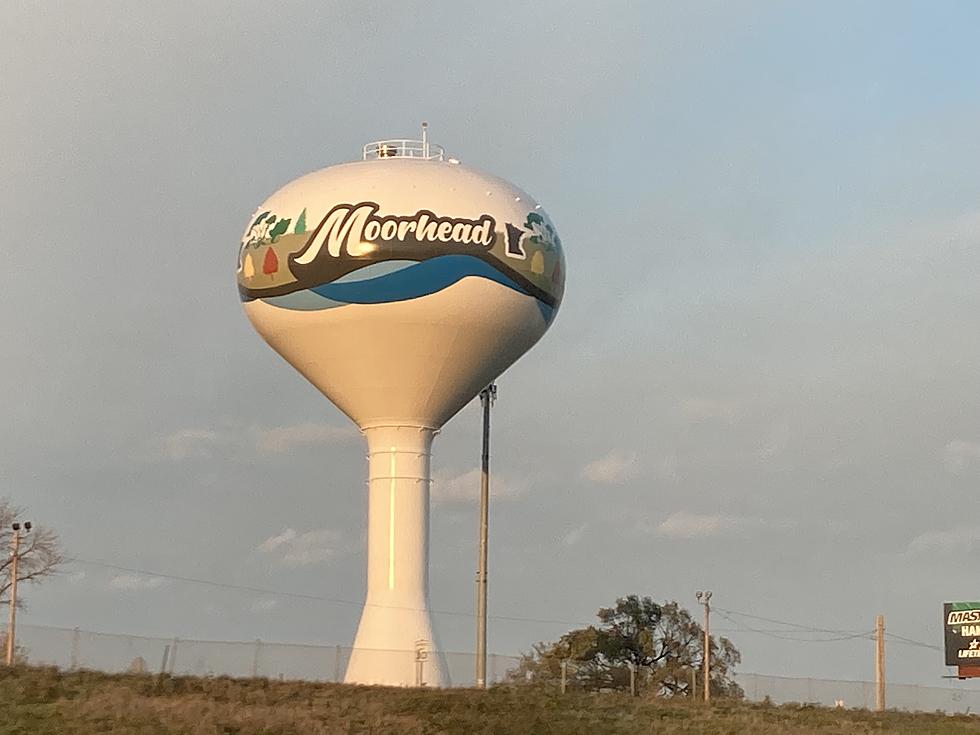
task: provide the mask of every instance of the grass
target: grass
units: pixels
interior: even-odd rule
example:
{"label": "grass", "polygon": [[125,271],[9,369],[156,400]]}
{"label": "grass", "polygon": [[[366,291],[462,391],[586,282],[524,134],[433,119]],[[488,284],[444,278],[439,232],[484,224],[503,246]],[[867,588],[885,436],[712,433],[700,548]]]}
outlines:
{"label": "grass", "polygon": [[402,735],[638,735],[642,733],[696,733],[706,735],[844,733],[980,733],[980,718],[937,714],[877,713],[860,710],[838,710],[800,705],[772,706],[725,701],[708,708],[696,703],[611,694],[561,693],[530,687],[497,687],[485,692],[470,690],[418,690],[256,680],[103,674],[92,672],[63,673],[51,668],[16,667],[0,670],[0,733],[23,735],[89,735],[97,732],[124,735]]}

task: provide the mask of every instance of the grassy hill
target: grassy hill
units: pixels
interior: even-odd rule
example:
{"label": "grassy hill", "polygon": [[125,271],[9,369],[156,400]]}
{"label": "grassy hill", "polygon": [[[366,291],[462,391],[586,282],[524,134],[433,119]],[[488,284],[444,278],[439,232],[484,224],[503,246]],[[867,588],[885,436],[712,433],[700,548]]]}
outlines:
{"label": "grassy hill", "polygon": [[980,717],[933,714],[874,713],[798,706],[774,706],[724,702],[708,708],[693,702],[636,698],[615,694],[557,693],[528,687],[437,691],[360,687],[335,684],[135,675],[108,675],[91,672],[61,673],[51,668],[0,668],[0,734],[85,735],[96,733],[143,735],[309,735],[371,734],[520,735],[637,735],[641,733],[755,734],[858,733],[980,733]]}

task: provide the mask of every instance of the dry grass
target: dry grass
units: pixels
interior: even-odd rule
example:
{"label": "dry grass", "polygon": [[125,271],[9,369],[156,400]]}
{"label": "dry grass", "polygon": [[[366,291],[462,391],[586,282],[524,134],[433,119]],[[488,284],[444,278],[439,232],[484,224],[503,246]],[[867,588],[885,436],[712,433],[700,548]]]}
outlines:
{"label": "dry grass", "polygon": [[485,692],[470,690],[423,691],[295,682],[131,675],[107,675],[90,672],[63,674],[53,669],[23,667],[0,671],[0,734],[85,735],[96,733],[135,735],[334,735],[344,734],[471,735],[636,735],[644,733],[723,735],[733,734],[886,733],[980,733],[980,719],[974,717],[836,710],[802,706],[771,706],[724,702],[709,708],[690,702],[575,693],[566,695],[528,687],[498,687]]}

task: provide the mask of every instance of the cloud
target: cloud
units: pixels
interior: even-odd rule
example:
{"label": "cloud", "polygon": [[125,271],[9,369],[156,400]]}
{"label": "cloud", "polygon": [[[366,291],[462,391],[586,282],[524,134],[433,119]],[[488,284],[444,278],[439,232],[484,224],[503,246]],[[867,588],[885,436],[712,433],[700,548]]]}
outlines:
{"label": "cloud", "polygon": [[250,606],[251,612],[269,612],[278,607],[278,600],[271,598],[265,598],[254,601]]}
{"label": "cloud", "polygon": [[953,474],[960,474],[973,464],[980,464],[980,443],[961,440],[953,440],[946,444],[943,450],[943,463],[947,471]]}
{"label": "cloud", "polygon": [[210,458],[213,454],[214,449],[224,443],[223,438],[218,432],[209,429],[185,428],[163,437],[158,442],[156,454],[161,458],[176,461],[191,459]]}
{"label": "cloud", "polygon": [[654,526],[644,525],[641,529],[661,538],[680,539],[689,539],[722,536],[739,536],[763,527],[780,528],[790,528],[796,525],[793,521],[784,519],[772,520],[735,516],[700,514],[683,511],[678,511]]}
{"label": "cloud", "polygon": [[572,546],[576,545],[581,541],[589,527],[588,522],[581,525],[565,534],[561,539],[561,543],[566,546]]}
{"label": "cloud", "polygon": [[639,472],[639,467],[636,453],[619,450],[612,450],[604,456],[589,463],[582,470],[582,476],[590,481],[602,484],[621,484],[637,476]]}
{"label": "cloud", "polygon": [[792,433],[788,424],[784,423],[779,423],[770,428],[764,433],[758,447],[757,456],[765,463],[772,463],[785,453],[792,437]]}
{"label": "cloud", "polygon": [[[481,484],[481,468],[476,468],[459,474],[442,471],[433,472],[431,491],[431,501],[437,504],[475,502],[479,499]],[[514,479],[500,473],[493,472],[490,479],[490,495],[492,500],[507,500],[516,498],[523,494],[527,488],[527,482]]]}
{"label": "cloud", "polygon": [[356,436],[356,431],[352,428],[321,424],[309,423],[305,423],[297,425],[254,430],[254,446],[261,451],[279,454],[289,453],[296,448],[311,445],[316,445],[320,446],[349,440]]}
{"label": "cloud", "polygon": [[913,538],[908,547],[906,553],[913,556],[939,553],[944,554],[959,554],[971,553],[980,548],[980,526],[959,526],[947,530],[926,532],[918,535]]}
{"label": "cloud", "polygon": [[145,590],[152,590],[165,586],[166,580],[159,577],[150,577],[133,574],[124,574],[113,576],[109,582],[109,587],[112,589],[128,591]]}
{"label": "cloud", "polygon": [[672,482],[677,482],[682,478],[679,469],[679,461],[676,452],[662,456],[659,462],[655,463],[652,469],[654,475],[661,480]]}
{"label": "cloud", "polygon": [[737,417],[739,406],[736,401],[715,399],[704,397],[691,397],[680,401],[679,410],[684,417],[697,421],[712,419],[722,420],[728,423],[733,423]]}
{"label": "cloud", "polygon": [[276,536],[269,537],[258,546],[257,550],[262,552],[269,553],[273,552],[283,546],[290,543],[296,538],[297,534],[295,530],[291,528],[286,528],[282,533]]}
{"label": "cloud", "polygon": [[337,552],[340,545],[340,533],[327,529],[318,529],[300,533],[292,528],[286,528],[279,534],[268,538],[257,546],[256,551],[276,557],[277,562],[285,566],[300,567],[324,562],[332,558]]}
{"label": "cloud", "polygon": [[220,452],[254,455],[255,452],[270,455],[288,454],[308,446],[321,446],[349,440],[357,436],[355,428],[307,422],[295,425],[266,428],[254,426],[226,426],[218,429],[202,428],[184,428],[159,438],[152,443],[150,455],[153,459],[177,462],[189,460],[211,458]]}

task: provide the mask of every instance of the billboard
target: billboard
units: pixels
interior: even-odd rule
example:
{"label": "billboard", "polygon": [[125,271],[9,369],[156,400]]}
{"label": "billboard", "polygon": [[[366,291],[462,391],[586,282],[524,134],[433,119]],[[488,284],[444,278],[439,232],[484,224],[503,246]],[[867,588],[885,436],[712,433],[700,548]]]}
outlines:
{"label": "billboard", "polygon": [[943,605],[944,618],[945,662],[947,666],[980,667],[980,602],[950,602]]}

